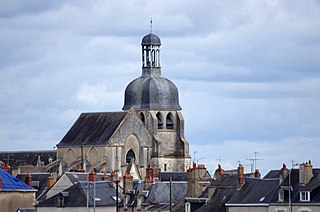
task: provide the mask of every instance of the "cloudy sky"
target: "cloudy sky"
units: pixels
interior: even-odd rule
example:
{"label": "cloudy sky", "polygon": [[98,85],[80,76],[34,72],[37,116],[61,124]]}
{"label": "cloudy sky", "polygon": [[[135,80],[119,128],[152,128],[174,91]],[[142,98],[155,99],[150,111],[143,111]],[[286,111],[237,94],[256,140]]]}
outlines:
{"label": "cloudy sky", "polygon": [[150,31],[150,18],[153,18],[153,30],[162,40],[161,52],[162,74],[173,81],[179,89],[180,101],[186,121],[186,137],[189,141],[192,155],[200,163],[205,163],[210,171],[215,169],[220,157],[223,168],[232,170],[240,160],[250,172],[250,160],[257,151],[257,167],[265,174],[267,170],[281,168],[283,162],[290,167],[292,159],[299,163],[310,159],[316,167],[320,167],[320,8],[320,2],[315,0],[295,1],[279,0],[224,0],[154,0],[73,1],[69,0],[52,1],[32,0],[27,1],[9,0],[0,0],[0,151],[53,149],[74,122],[81,112],[108,111],[118,111],[122,109],[124,89],[129,82],[141,74],[140,43],[142,37]]}

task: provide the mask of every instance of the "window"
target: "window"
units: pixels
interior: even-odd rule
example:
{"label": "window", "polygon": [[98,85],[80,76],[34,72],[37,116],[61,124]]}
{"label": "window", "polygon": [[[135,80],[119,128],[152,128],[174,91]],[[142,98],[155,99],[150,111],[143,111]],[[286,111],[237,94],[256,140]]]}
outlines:
{"label": "window", "polygon": [[162,115],[159,111],[156,115],[156,116],[158,120],[158,129],[162,129],[163,127],[163,122]]}
{"label": "window", "polygon": [[191,212],[191,207],[190,202],[186,202],[185,205],[185,211],[187,212]]}
{"label": "window", "polygon": [[283,202],[284,200],[284,190],[282,189],[281,188],[278,192],[278,200],[279,202]]}
{"label": "window", "polygon": [[133,150],[131,149],[127,152],[126,157],[126,163],[130,163],[132,159],[135,159],[135,154]]}
{"label": "window", "polygon": [[300,194],[300,201],[305,201],[303,202],[310,201],[310,192],[308,191],[301,191]]}
{"label": "window", "polygon": [[166,120],[166,128],[169,129],[174,129],[174,125],[172,112],[171,114],[170,111],[167,115]]}
{"label": "window", "polygon": [[143,113],[141,111],[139,114],[139,117],[144,124],[145,124],[145,117]]}

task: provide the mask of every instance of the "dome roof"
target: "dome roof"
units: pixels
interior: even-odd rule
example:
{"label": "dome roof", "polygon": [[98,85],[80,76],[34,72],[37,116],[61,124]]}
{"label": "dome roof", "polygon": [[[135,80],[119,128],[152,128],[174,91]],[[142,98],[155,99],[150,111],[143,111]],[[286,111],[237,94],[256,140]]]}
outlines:
{"label": "dome roof", "polygon": [[142,40],[141,45],[152,45],[159,46],[161,45],[161,41],[159,37],[156,35],[152,33],[147,34],[149,35],[144,36]]}
{"label": "dome roof", "polygon": [[154,76],[148,75],[150,76],[142,76],[132,81],[127,87],[125,91],[125,101],[124,105],[123,110],[128,110],[132,107],[139,110],[149,109],[150,110],[181,110],[179,103],[178,90],[176,86],[169,80],[165,78],[160,75]]}

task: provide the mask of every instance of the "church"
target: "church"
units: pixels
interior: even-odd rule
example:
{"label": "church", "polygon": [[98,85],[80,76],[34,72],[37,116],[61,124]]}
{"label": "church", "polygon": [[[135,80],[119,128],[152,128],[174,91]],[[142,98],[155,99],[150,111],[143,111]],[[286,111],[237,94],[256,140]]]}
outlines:
{"label": "church", "polygon": [[125,90],[124,99],[124,105],[121,112],[106,112],[82,113],[62,139],[57,145],[57,157],[60,161],[60,172],[68,171],[76,169],[80,166],[86,171],[93,169],[100,172],[112,172],[117,174],[117,176],[123,176],[128,169],[134,177],[142,179],[145,176],[147,167],[151,166],[156,167],[163,172],[179,172],[186,171],[191,165],[191,158],[189,152],[189,144],[184,135],[184,120],[179,102],[179,96],[177,87],[172,82],[161,75],[160,56],[161,39],[153,33],[149,33],[148,35],[144,36],[141,43],[142,57],[142,75],[129,83]]}

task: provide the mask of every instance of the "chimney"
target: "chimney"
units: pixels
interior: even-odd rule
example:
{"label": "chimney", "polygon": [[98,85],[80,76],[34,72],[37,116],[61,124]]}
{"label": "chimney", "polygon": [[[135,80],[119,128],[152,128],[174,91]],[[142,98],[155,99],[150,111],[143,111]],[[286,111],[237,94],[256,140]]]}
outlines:
{"label": "chimney", "polygon": [[287,178],[287,177],[289,173],[289,171],[284,163],[283,166],[280,171],[279,185],[280,184]]}
{"label": "chimney", "polygon": [[108,181],[109,179],[109,175],[108,177],[104,171],[104,174],[102,176],[102,180],[104,181]]}
{"label": "chimney", "polygon": [[187,171],[188,187],[187,193],[187,197],[192,197],[196,198],[200,196],[202,194],[203,190],[203,188],[199,182],[207,180],[205,175],[206,173],[206,169],[204,165],[203,164],[196,166],[196,163],[194,163],[193,166],[193,168],[189,168]]}
{"label": "chimney", "polygon": [[2,190],[2,178],[0,176],[0,190]]}
{"label": "chimney", "polygon": [[309,183],[313,176],[313,169],[310,159],[309,162],[304,163],[300,164],[299,169],[299,184],[306,185]]}
{"label": "chimney", "polygon": [[214,174],[215,179],[220,179],[221,176],[224,175],[224,170],[222,169],[220,164],[218,164],[218,168],[216,170]]}
{"label": "chimney", "polygon": [[241,188],[245,182],[244,173],[244,167],[240,164],[239,163],[238,172],[238,181],[237,188]]}
{"label": "chimney", "polygon": [[48,175],[47,182],[47,187],[50,188],[51,188],[54,183],[55,180],[53,176],[51,174],[49,177]]}
{"label": "chimney", "polygon": [[260,178],[261,176],[260,171],[259,173],[259,169],[255,169],[254,176],[254,178]]}
{"label": "chimney", "polygon": [[127,190],[132,190],[133,188],[133,176],[131,176],[129,172],[126,172],[123,178],[124,184],[124,193],[126,193],[129,191]]}
{"label": "chimney", "polygon": [[94,170],[92,169],[89,174],[89,181],[92,182],[96,182],[96,174]]}
{"label": "chimney", "polygon": [[111,180],[112,182],[116,182],[117,178],[117,175],[115,171],[111,171]]}
{"label": "chimney", "polygon": [[25,181],[26,184],[31,187],[32,185],[32,175],[29,173],[27,173]]}

